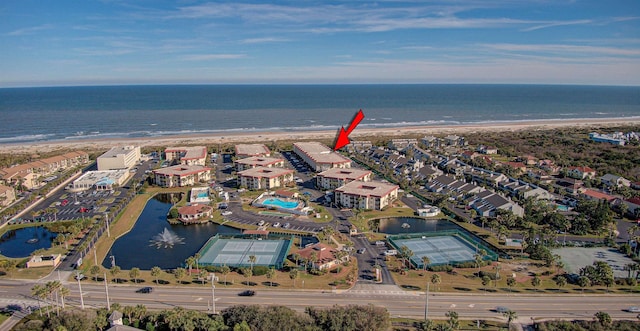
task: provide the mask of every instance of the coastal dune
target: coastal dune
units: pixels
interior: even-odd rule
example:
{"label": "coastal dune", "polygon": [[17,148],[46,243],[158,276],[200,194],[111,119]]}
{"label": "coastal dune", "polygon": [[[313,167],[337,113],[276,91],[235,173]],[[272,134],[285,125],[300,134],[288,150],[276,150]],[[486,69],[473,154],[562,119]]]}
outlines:
{"label": "coastal dune", "polygon": [[[332,139],[337,135],[337,130],[318,131],[273,132],[229,133],[198,135],[179,135],[137,138],[117,138],[64,141],[49,141],[15,144],[0,144],[0,153],[42,153],[60,150],[101,150],[116,146],[128,145],[151,146],[186,145],[202,145],[228,143],[261,142],[266,142],[288,140],[321,140]],[[415,135],[461,134],[484,131],[488,132],[530,130],[544,130],[575,127],[579,128],[606,129],[611,127],[640,125],[640,117],[629,117],[625,118],[597,118],[562,120],[545,120],[506,122],[479,123],[460,125],[417,126],[375,128],[356,128],[349,137],[356,140],[360,137],[383,136],[389,137]]]}

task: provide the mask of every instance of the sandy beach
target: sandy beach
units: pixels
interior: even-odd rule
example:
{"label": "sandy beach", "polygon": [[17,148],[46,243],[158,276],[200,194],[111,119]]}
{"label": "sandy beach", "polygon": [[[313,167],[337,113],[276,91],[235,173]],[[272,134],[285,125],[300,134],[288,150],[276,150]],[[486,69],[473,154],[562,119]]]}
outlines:
{"label": "sandy beach", "polygon": [[[166,136],[134,138],[119,138],[91,140],[50,141],[0,145],[0,153],[43,153],[58,150],[103,150],[115,146],[129,145],[152,146],[205,145],[227,143],[269,142],[287,140],[314,140],[333,139],[337,133],[334,129],[325,131],[265,132],[235,133],[228,132],[217,134]],[[356,128],[349,137],[354,141],[361,137],[382,136],[389,137],[397,136],[457,134],[462,135],[466,133],[488,131],[496,132],[500,131],[537,130],[544,130],[574,127],[600,129],[605,133],[607,127],[640,125],[640,116],[631,118],[610,118],[559,120],[545,120],[471,124],[467,125],[423,126],[394,127],[382,128]]]}

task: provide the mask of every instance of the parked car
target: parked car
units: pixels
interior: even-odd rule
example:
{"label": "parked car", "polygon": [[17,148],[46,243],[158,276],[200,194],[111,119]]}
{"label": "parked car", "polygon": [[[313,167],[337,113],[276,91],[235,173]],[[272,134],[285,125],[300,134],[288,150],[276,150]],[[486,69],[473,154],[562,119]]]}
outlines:
{"label": "parked car", "polygon": [[221,213],[221,215],[226,216],[231,215],[232,213],[232,211],[225,211]]}
{"label": "parked car", "polygon": [[280,227],[280,223],[278,222],[277,222],[272,226],[276,228]]}
{"label": "parked car", "polygon": [[636,313],[640,313],[640,307],[638,306],[631,306],[626,309],[627,312]]}
{"label": "parked car", "polygon": [[357,252],[359,254],[363,254],[367,251],[366,250],[365,248],[360,248],[362,249],[358,249]]}
{"label": "parked car", "polygon": [[258,226],[262,226],[266,223],[265,222],[264,220],[260,220],[258,223]]}
{"label": "parked car", "polygon": [[283,229],[284,227],[285,229],[290,227],[290,223],[286,223],[283,225]]}
{"label": "parked car", "polygon": [[495,309],[496,312],[501,313],[505,313],[509,311],[510,311],[510,309],[506,307],[502,306],[497,306]]}

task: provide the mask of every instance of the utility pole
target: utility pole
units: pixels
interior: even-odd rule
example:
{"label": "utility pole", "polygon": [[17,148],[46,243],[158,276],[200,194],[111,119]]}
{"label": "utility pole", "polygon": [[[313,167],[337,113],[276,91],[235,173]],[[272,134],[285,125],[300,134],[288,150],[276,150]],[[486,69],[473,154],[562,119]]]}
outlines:
{"label": "utility pole", "polygon": [[107,310],[110,310],[110,303],[109,298],[108,285],[106,273],[104,273],[105,288],[106,294]]}
{"label": "utility pole", "polygon": [[429,291],[430,283],[427,282],[426,295],[425,303],[424,318],[426,322],[428,315],[428,307],[429,299],[428,301],[429,295]]}
{"label": "utility pole", "polygon": [[212,313],[215,314],[216,314],[215,297],[215,273],[212,273],[211,279],[212,291]]}
{"label": "utility pole", "polygon": [[110,237],[110,231],[109,226],[108,213],[105,213],[106,227],[108,237]]}
{"label": "utility pole", "polygon": [[83,294],[80,281],[85,276],[79,272],[76,272],[76,278],[78,282],[79,292],[81,305],[81,309],[84,310],[85,306],[84,308]]}

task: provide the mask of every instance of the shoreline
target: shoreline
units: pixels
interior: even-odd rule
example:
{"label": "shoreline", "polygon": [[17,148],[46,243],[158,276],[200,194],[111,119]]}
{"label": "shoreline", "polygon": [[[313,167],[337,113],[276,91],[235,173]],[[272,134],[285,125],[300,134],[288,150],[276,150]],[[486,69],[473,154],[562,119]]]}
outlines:
{"label": "shoreline", "polygon": [[[165,146],[222,144],[227,143],[268,142],[287,140],[322,140],[334,138],[339,130],[281,131],[268,131],[253,131],[249,133],[237,132],[230,132],[144,137],[106,138],[65,141],[49,141],[0,144],[0,153],[28,153],[49,152],[62,149],[81,150],[90,150],[107,149],[114,146],[129,145],[137,145],[141,147],[161,145]],[[546,130],[571,127],[588,128],[603,128],[615,126],[623,126],[640,125],[640,115],[639,117],[603,118],[592,118],[561,120],[547,120],[513,121],[451,125],[400,126],[396,127],[374,128],[356,128],[349,137],[353,140],[369,136],[382,136],[389,137],[422,134],[427,135],[472,133],[486,131],[502,132],[507,131],[536,130]]]}

